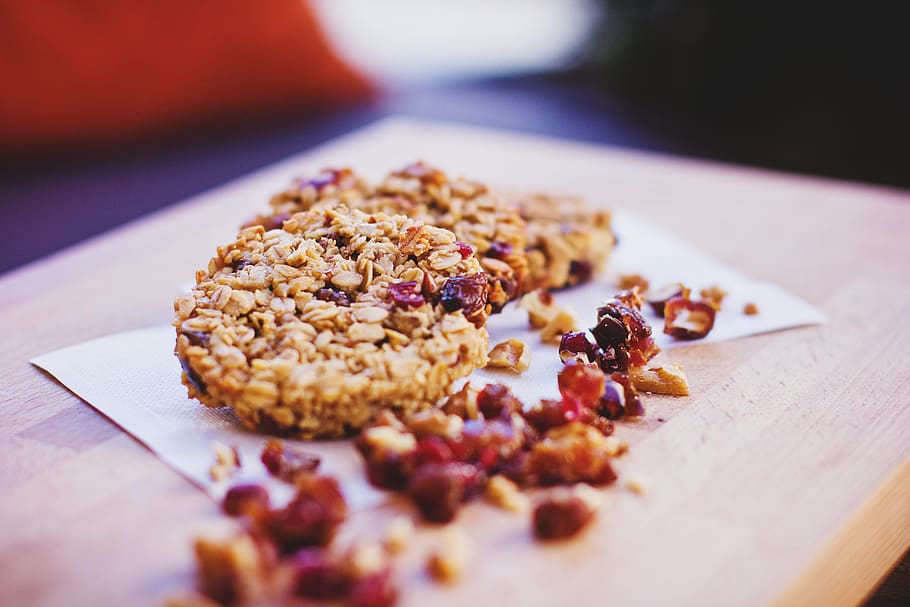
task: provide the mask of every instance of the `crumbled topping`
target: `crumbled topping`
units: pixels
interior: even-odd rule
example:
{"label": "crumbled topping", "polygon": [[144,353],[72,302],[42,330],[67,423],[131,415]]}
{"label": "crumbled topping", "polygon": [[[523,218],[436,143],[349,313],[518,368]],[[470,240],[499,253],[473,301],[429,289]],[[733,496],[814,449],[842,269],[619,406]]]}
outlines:
{"label": "crumbled topping", "polygon": [[488,355],[487,367],[504,368],[516,373],[521,373],[528,369],[530,364],[531,352],[529,347],[523,341],[513,338],[495,345]]}

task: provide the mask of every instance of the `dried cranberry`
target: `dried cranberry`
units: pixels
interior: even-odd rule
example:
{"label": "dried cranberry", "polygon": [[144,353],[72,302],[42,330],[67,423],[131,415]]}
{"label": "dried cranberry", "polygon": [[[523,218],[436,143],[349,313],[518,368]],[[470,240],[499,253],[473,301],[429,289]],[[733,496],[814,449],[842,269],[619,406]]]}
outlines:
{"label": "dried cranberry", "polygon": [[282,480],[292,482],[298,475],[315,471],[319,466],[321,461],[318,455],[299,448],[288,445],[278,440],[271,439],[267,441],[261,454],[261,460],[270,474]]}
{"label": "dried cranberry", "polygon": [[585,418],[588,409],[575,395],[567,393],[559,400],[543,399],[536,405],[525,412],[523,417],[539,432],[545,432],[550,429],[564,425],[572,421]]}
{"label": "dried cranberry", "polygon": [[231,487],[226,493],[222,502],[222,507],[225,513],[230,516],[245,516],[255,517],[259,514],[268,510],[270,501],[269,493],[263,486],[256,484],[244,484]]}
{"label": "dried cranberry", "polygon": [[330,302],[340,306],[346,307],[350,306],[352,299],[345,291],[334,288],[321,288],[316,293],[315,297],[320,300]]}
{"label": "dried cranberry", "polygon": [[594,269],[592,263],[585,260],[571,260],[569,268],[569,273],[570,277],[569,281],[571,285],[576,285],[588,282],[592,279]]}
{"label": "dried cranberry", "polygon": [[306,548],[295,553],[291,559],[291,568],[294,580],[293,584],[294,594],[298,596],[316,599],[339,599],[348,593],[349,581],[344,572],[329,556],[325,550],[317,548]]}
{"label": "dried cranberry", "polygon": [[455,457],[452,450],[443,437],[433,435],[422,437],[418,442],[414,455],[414,459],[417,466],[430,462],[443,463],[453,461]]}
{"label": "dried cranberry", "polygon": [[466,421],[460,439],[453,444],[453,449],[461,461],[471,461],[480,463],[483,468],[488,470],[497,464],[500,460],[509,458],[524,446],[524,434],[518,431],[510,419],[498,418],[490,421],[472,420]]}
{"label": "dried cranberry", "polygon": [[462,241],[458,241],[454,244],[456,244],[458,251],[462,258],[462,259],[466,259],[470,257],[474,254],[474,250],[471,246],[466,243]]}
{"label": "dried cranberry", "polygon": [[324,546],[331,540],[337,528],[347,517],[348,511],[346,502],[335,480],[327,477],[313,476],[307,479],[297,478],[299,490],[285,508],[269,512],[265,519],[265,528],[278,545],[286,551],[290,551],[306,546]]}
{"label": "dried cranberry", "polygon": [[418,468],[408,484],[407,493],[426,520],[439,523],[447,523],[454,519],[460,505],[478,482],[478,470],[470,464],[451,462],[449,463],[430,463]]}
{"label": "dried cranberry", "polygon": [[407,486],[408,480],[414,468],[414,453],[399,453],[388,451],[374,453],[366,462],[366,469],[368,481],[376,487],[396,491],[402,490]]}
{"label": "dried cranberry", "polygon": [[485,308],[488,294],[487,275],[483,273],[474,273],[476,274],[454,276],[444,282],[440,295],[440,303],[447,312],[452,312],[461,309],[467,317]]}
{"label": "dried cranberry", "polygon": [[520,410],[522,406],[521,402],[514,396],[509,388],[502,384],[487,384],[479,393],[477,397],[477,405],[479,410],[483,415],[485,419],[492,419],[503,416],[508,417],[512,412]]}
{"label": "dried cranberry", "polygon": [[595,363],[581,363],[575,360],[569,360],[558,374],[558,384],[560,392],[564,397],[575,397],[585,405],[591,407],[595,406],[602,395],[605,379],[604,374]]}
{"label": "dried cranberry", "polygon": [[665,320],[664,333],[669,334],[676,339],[689,340],[704,338],[713,328],[716,315],[716,309],[708,303],[689,300],[683,296],[671,297],[666,303],[665,310]]}
{"label": "dried cranberry", "polygon": [[424,305],[425,300],[421,292],[416,283],[412,281],[395,283],[389,285],[389,293],[392,300],[398,307],[405,308],[415,308]]}
{"label": "dried cranberry", "polygon": [[599,317],[597,325],[590,330],[598,344],[602,347],[612,346],[614,348],[625,343],[629,336],[629,333],[626,328],[621,319],[611,315],[612,310],[606,307],[604,315],[597,314]]}
{"label": "dried cranberry", "polygon": [[390,568],[386,568],[379,572],[360,579],[353,582],[346,603],[349,607],[391,607],[397,603],[398,595],[398,590],[392,577]]}
{"label": "dried cranberry", "polygon": [[600,349],[598,345],[594,340],[592,335],[586,331],[572,331],[563,334],[560,342],[559,351],[560,358],[564,362],[580,355],[584,355],[589,363],[597,360]]}
{"label": "dried cranberry", "polygon": [[501,260],[504,259],[512,253],[512,247],[509,243],[501,241],[495,241],[491,243],[486,254],[490,257]]}
{"label": "dried cranberry", "polygon": [[337,185],[344,178],[349,177],[352,173],[350,169],[332,169],[328,168],[320,171],[315,177],[307,179],[297,179],[294,184],[298,189],[302,189],[308,186],[314,187],[318,192],[330,185]]}
{"label": "dried cranberry", "polygon": [[605,417],[612,420],[621,418],[625,413],[625,392],[622,385],[611,380],[606,382],[603,393],[599,401],[598,412]]}
{"label": "dried cranberry", "polygon": [[582,499],[576,496],[545,499],[535,507],[533,515],[534,532],[536,537],[543,540],[563,539],[573,536],[593,520],[594,514],[594,509]]}

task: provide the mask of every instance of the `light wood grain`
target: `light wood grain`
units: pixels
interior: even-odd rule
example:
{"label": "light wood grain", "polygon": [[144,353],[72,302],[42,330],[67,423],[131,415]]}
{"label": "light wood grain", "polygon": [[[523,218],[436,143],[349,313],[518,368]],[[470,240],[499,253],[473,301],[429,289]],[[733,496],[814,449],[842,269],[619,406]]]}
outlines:
{"label": "light wood grain", "polygon": [[[420,157],[496,183],[580,192],[611,206],[627,206],[752,276],[776,282],[822,308],[830,320],[827,325],[677,351],[692,381],[693,396],[687,399],[650,398],[646,420],[621,429],[634,445],[621,471],[648,480],[644,498],[616,488],[596,525],[578,541],[544,549],[532,545],[525,520],[476,503],[461,515],[481,553],[468,581],[452,588],[438,589],[421,572],[421,559],[438,532],[427,529],[403,561],[406,605],[600,605],[657,605],[854,604],[862,599],[910,543],[910,369],[907,345],[910,341],[910,198],[905,192],[755,171],[552,140],[439,125],[390,120],[263,172],[258,181],[230,184],[0,278],[0,365],[0,491],[0,596],[11,605],[153,605],[191,583],[190,537],[200,526],[220,519],[209,500],[113,425],[26,362],[35,355],[104,334],[170,321],[172,297],[244,218],[263,205],[267,194],[302,169],[348,163],[376,172]],[[348,533],[373,532],[382,513],[359,514]]]}

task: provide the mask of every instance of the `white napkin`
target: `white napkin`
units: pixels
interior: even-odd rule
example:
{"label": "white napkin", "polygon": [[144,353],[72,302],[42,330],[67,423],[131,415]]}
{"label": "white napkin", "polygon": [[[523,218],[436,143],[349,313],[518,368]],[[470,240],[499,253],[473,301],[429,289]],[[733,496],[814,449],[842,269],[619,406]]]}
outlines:
{"label": "white napkin", "polygon": [[[115,422],[181,473],[217,498],[224,490],[225,482],[214,482],[208,474],[214,459],[212,446],[215,441],[238,448],[243,466],[233,481],[244,478],[261,480],[268,476],[258,458],[265,439],[243,429],[228,409],[211,410],[188,398],[180,379],[180,367],[173,353],[175,334],[173,327],[161,326],[116,334],[38,356],[31,363],[47,371],[71,391]],[[658,344],[664,349],[720,341],[825,321],[820,311],[775,285],[756,281],[703,254],[689,244],[624,210],[614,215],[614,225],[621,242],[610,262],[610,275],[587,285],[556,293],[556,303],[574,308],[580,327],[593,326],[597,305],[616,291],[610,278],[623,273],[642,273],[654,286],[681,281],[695,292],[715,284],[728,292],[711,334],[697,342],[675,342],[661,332],[662,320],[650,318]],[[538,333],[528,330],[527,314],[513,305],[489,320],[490,346],[510,337],[517,337],[533,348],[530,368],[520,375],[494,370],[479,369],[468,379],[481,385],[488,381],[505,381],[525,403],[557,395],[556,374],[561,367],[556,346],[542,344]],[[383,493],[370,488],[365,481],[358,455],[348,441],[315,441],[303,445],[323,458],[322,470],[338,477],[353,508],[372,505],[383,499]],[[741,312],[746,301],[755,303],[761,312],[749,317]]]}

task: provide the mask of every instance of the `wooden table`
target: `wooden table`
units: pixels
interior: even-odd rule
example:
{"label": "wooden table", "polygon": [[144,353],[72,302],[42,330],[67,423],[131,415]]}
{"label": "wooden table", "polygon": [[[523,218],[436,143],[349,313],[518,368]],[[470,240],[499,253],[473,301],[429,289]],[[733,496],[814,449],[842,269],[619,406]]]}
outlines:
{"label": "wooden table", "polygon": [[[626,205],[754,277],[776,282],[820,307],[829,318],[828,324],[675,352],[689,372],[694,395],[686,401],[649,398],[649,418],[634,428],[627,465],[646,475],[648,490],[643,498],[616,489],[611,504],[584,538],[556,548],[534,549],[520,523],[481,504],[462,513],[481,550],[469,581],[443,590],[421,579],[409,580],[404,602],[409,605],[437,604],[850,605],[861,601],[910,544],[910,238],[910,196],[905,192],[770,173],[510,134],[392,120],[338,140],[277,168],[275,174],[340,162],[380,171],[421,156],[456,171],[506,183],[580,192],[609,205]],[[172,295],[251,212],[265,204],[262,188],[228,184],[0,278],[0,332],[3,336],[0,435],[0,595],[8,605],[151,605],[192,584],[191,535],[221,517],[209,499],[99,414],[26,362],[37,354],[112,332],[170,322]]]}

